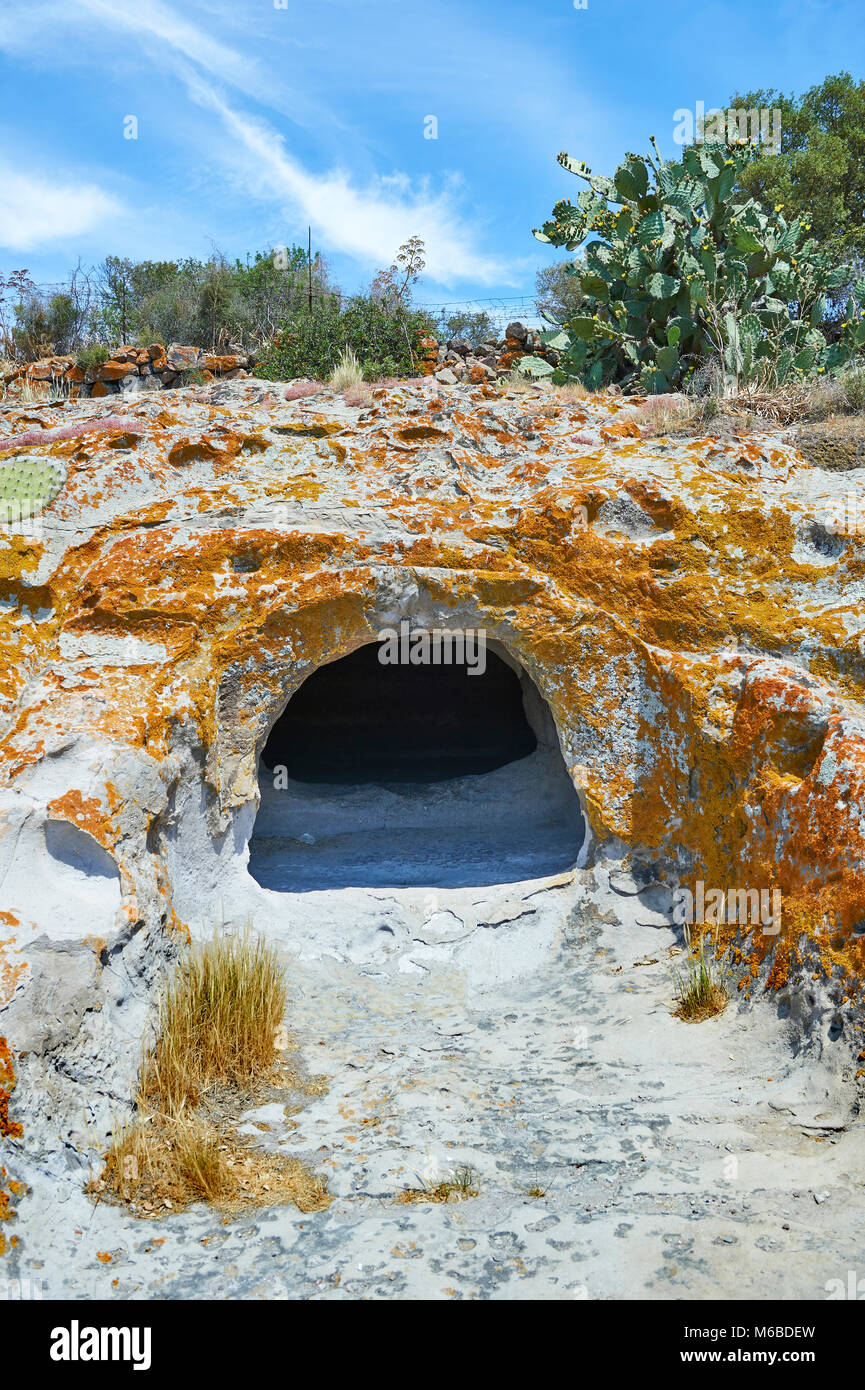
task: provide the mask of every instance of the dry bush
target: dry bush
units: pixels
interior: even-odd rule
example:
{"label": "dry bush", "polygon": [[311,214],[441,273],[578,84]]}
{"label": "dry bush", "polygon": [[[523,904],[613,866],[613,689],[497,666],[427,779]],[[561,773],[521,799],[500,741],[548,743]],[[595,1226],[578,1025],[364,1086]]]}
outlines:
{"label": "dry bush", "polygon": [[724,410],[732,415],[747,413],[757,416],[765,422],[785,426],[810,417],[815,412],[814,418],[824,418],[838,409],[841,399],[836,380],[820,378],[815,380],[795,382],[766,391],[750,390],[724,398],[723,403]]}
{"label": "dry bush", "polygon": [[775,387],[769,390],[749,390],[725,399],[723,407],[731,413],[750,412],[767,422],[787,426],[801,422],[823,422],[844,414],[857,413],[865,409],[865,366],[857,363],[849,367],[837,376],[828,377],[823,375]]}
{"label": "dry bush", "polygon": [[667,435],[689,428],[699,416],[699,408],[695,402],[683,396],[665,396],[649,397],[638,409],[638,413],[635,418],[640,427],[643,438],[650,438]]}
{"label": "dry bush", "polygon": [[847,409],[847,399],[841,379],[837,377],[821,377],[807,383],[803,396],[804,413],[812,420],[825,420]]}
{"label": "dry bush", "polygon": [[857,363],[842,374],[841,378],[847,409],[854,412],[865,410],[865,364]]}

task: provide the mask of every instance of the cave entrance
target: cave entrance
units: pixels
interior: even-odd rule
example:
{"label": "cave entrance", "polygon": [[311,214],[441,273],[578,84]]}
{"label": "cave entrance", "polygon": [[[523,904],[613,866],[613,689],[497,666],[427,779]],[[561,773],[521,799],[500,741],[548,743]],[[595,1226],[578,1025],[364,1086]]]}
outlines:
{"label": "cave entrance", "polygon": [[259,763],[260,806],[250,843],[250,873],[263,887],[281,892],[364,886],[469,886],[521,881],[563,871],[575,863],[585,832],[579,801],[564,766],[551,713],[527,675],[487,647],[483,671],[466,664],[381,664],[379,644],[370,644],[313,672],[295,693],[271,731]]}

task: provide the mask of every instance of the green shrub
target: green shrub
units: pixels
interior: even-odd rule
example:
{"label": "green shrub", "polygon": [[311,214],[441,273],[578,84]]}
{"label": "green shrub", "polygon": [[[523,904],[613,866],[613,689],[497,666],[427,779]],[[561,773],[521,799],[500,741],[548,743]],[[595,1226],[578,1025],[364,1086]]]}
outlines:
{"label": "green shrub", "polygon": [[76,357],[76,366],[83,371],[94,370],[108,361],[110,355],[108,349],[103,346],[96,344],[80,350]]}
{"label": "green shrub", "polygon": [[15,306],[16,321],[12,336],[17,355],[24,360],[33,360],[56,353],[63,353],[68,349],[75,337],[78,318],[78,311],[72,296],[66,293],[58,293],[45,298],[33,291]]}
{"label": "green shrub", "polygon": [[343,303],[333,294],[314,306],[312,314],[305,308],[281,325],[271,345],[266,348],[256,369],[257,376],[273,380],[286,380],[302,376],[326,381],[344,352],[351,349],[361,364],[366,378],[407,375],[416,369],[418,336],[433,329],[427,314],[399,305],[387,304],[372,296],[359,296]]}
{"label": "green shrub", "polygon": [[404,374],[413,370],[411,363],[407,366],[388,354],[383,360],[365,359],[362,365],[364,380],[373,381],[396,377]]}
{"label": "green shrub", "polygon": [[726,105],[736,109],[771,108],[780,110],[781,140],[780,155],[764,147],[743,174],[742,187],[769,207],[782,203],[788,215],[806,214],[819,241],[838,261],[865,256],[865,158],[865,79],[842,72],[830,75],[798,97],[771,89],[733,95]]}
{"label": "green shrub", "polygon": [[94,338],[114,343],[131,339],[142,344],[179,342],[222,352],[232,341],[256,346],[272,337],[278,325],[306,304],[311,280],[314,301],[329,289],[326,263],[316,254],[310,268],[305,249],[294,247],[256,253],[254,259],[231,261],[217,250],[205,261],[189,258],[175,262],[139,262],[108,256],[96,274],[100,299],[90,327]]}
{"label": "green shrub", "polygon": [[[685,148],[680,162],[655,159],[628,154],[612,179],[593,175],[586,165],[560,153],[558,162],[589,184],[575,204],[561,200],[536,237],[572,252],[585,243],[585,270],[579,281],[586,309],[569,320],[558,379],[579,379],[593,390],[613,380],[635,390],[661,394],[684,385],[692,374],[714,361],[728,392],[748,383],[771,388],[787,379],[838,369],[865,344],[865,278],[855,281],[839,340],[830,344],[821,329],[827,318],[827,296],[851,280],[848,267],[836,267],[807,234],[811,224],[803,217],[787,223],[780,208],[768,213],[753,199],[737,200],[737,184],[741,171],[755,156],[755,146],[705,144]],[[562,347],[561,332],[541,335]]]}
{"label": "green shrub", "polygon": [[585,300],[580,287],[580,279],[586,268],[581,256],[576,260],[555,262],[538,270],[536,274],[536,307],[539,314],[549,321],[560,324],[585,312]]}

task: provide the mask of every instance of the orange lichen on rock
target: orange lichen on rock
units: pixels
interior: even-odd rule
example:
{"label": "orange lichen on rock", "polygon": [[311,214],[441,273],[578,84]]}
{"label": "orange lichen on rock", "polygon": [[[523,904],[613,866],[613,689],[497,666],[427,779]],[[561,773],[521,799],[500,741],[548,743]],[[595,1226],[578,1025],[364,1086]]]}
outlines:
{"label": "orange lichen on rock", "polygon": [[12,1053],[8,1045],[5,1037],[0,1037],[0,1137],[20,1138],[23,1133],[23,1126],[19,1123],[9,1119],[9,1103],[16,1084]]}
{"label": "orange lichen on rock", "polygon": [[[819,479],[779,440],[643,440],[635,402],[599,394],[571,402],[532,385],[508,396],[468,383],[448,394],[430,377],[421,384],[379,387],[358,406],[325,389],[292,399],[260,383],[236,380],[176,394],[169,411],[156,395],[132,398],[129,441],[102,430],[51,446],[70,471],[37,544],[0,547],[3,740],[0,764],[13,820],[35,787],[47,820],[65,822],[114,857],[123,905],[86,934],[107,941],[120,920],[177,920],[172,872],[164,853],[164,818],[183,777],[195,777],[209,835],[227,835],[238,811],[255,803],[257,759],[270,723],[309,671],[373,639],[384,618],[430,613],[440,625],[480,626],[526,669],[554,715],[567,765],[583,797],[594,843],[615,836],[710,883],[756,883],[782,893],[784,929],[779,938],[753,930],[734,933],[740,960],[761,969],[770,955],[773,987],[814,950],[830,970],[862,975],[865,910],[865,743],[860,586],[865,576],[865,545],[826,521],[844,493],[838,476]],[[76,764],[63,783],[66,749],[93,753],[86,769]],[[83,400],[63,407],[71,418],[91,418],[100,406]]]}
{"label": "orange lichen on rock", "polygon": [[[28,967],[26,961],[22,960],[14,961],[6,956],[6,947],[20,954],[20,948],[15,948],[15,938],[10,938],[6,940],[0,940],[0,1008],[10,1001],[26,976]],[[0,913],[0,922],[4,918],[14,918],[14,914],[8,913]],[[17,918],[14,925],[18,925]]]}
{"label": "orange lichen on rock", "polygon": [[90,834],[99,841],[106,839],[106,814],[102,803],[95,797],[85,798],[77,788],[72,790],[48,803],[48,809],[52,816],[67,820]]}

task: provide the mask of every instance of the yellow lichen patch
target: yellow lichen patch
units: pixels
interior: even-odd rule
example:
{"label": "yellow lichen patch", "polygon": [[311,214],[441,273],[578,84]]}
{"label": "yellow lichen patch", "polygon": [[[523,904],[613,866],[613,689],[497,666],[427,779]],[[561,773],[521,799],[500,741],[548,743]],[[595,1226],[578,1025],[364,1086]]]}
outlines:
{"label": "yellow lichen patch", "polygon": [[419,424],[410,426],[398,427],[393,431],[393,438],[400,443],[410,446],[450,440],[452,436],[449,431],[437,427],[431,424]]}
{"label": "yellow lichen patch", "polygon": [[277,425],[272,427],[276,433],[294,438],[301,438],[324,439],[331,435],[341,433],[344,427],[341,423],[328,420],[320,415],[310,416],[305,419]]}
{"label": "yellow lichen patch", "polygon": [[605,443],[624,438],[639,438],[641,433],[640,426],[633,420],[616,422],[601,429],[601,438]]}

